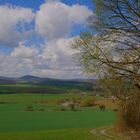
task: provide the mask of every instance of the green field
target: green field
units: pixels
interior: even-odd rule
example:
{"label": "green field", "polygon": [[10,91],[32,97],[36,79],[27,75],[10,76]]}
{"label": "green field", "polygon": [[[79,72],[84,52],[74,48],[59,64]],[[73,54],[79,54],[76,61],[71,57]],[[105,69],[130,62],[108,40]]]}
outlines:
{"label": "green field", "polygon": [[[72,111],[68,108],[65,112],[61,110],[61,106],[56,103],[57,100],[72,98],[73,95],[69,94],[0,94],[0,140],[57,140],[90,140],[98,138],[89,132],[92,130],[92,129],[110,125],[114,123],[116,119],[116,113],[109,109],[104,110],[106,111],[101,111],[96,107],[81,107],[76,111]],[[31,105],[34,110],[30,111],[25,110]],[[81,98],[84,98],[90,95],[86,95]],[[79,97],[82,95],[78,95]]]}
{"label": "green field", "polygon": [[[66,140],[64,139],[68,140],[72,139],[77,140],[89,140],[93,137],[90,133],[91,129],[95,128],[112,124],[115,120],[115,113],[110,110],[107,110],[103,112],[98,109],[94,108],[82,108],[82,110],[78,111],[59,111],[55,110],[59,107],[54,106],[40,105],[34,105],[35,111],[30,112],[24,111],[27,105],[19,104],[1,104],[0,107],[0,139],[3,140],[16,140],[20,139],[26,140],[24,139],[42,140],[46,138],[48,139],[46,140]],[[45,111],[41,112],[37,110],[44,107]]]}
{"label": "green field", "polygon": [[[7,132],[26,131],[31,131],[36,130],[34,131],[43,130],[57,129],[72,128],[94,128],[107,125],[112,123],[115,119],[115,113],[109,110],[106,110],[105,112],[98,110],[100,109],[88,108],[83,108],[82,110],[78,111],[57,111],[57,107],[51,107],[40,105],[36,105],[35,107],[35,111],[24,111],[26,107],[26,105],[10,104],[3,104],[5,105],[0,105],[0,132]],[[39,110],[38,112],[39,108],[43,108],[46,110],[42,112],[40,111]]]}
{"label": "green field", "polygon": [[65,83],[61,84],[57,83],[48,84],[50,83],[44,84],[34,84],[26,83],[22,84],[16,83],[18,84],[0,84],[0,94],[14,94],[19,93],[17,94],[22,93],[35,93],[44,94],[42,93],[47,94],[45,93],[51,94],[49,93],[54,94],[68,93],[72,90],[76,90],[75,89],[80,92],[90,92],[91,90],[91,84],[83,83],[76,83],[78,84],[72,83]]}
{"label": "green field", "polygon": [[1,102],[14,103],[31,103],[45,101],[56,100],[68,98],[72,95],[68,94],[35,94],[27,93],[29,94],[25,93],[27,94],[0,94],[0,102],[3,103]]}
{"label": "green field", "polygon": [[0,134],[0,140],[103,140],[105,139],[100,139],[93,135],[89,132],[91,130],[87,129],[62,129],[60,130],[55,130],[51,131],[53,130],[43,131],[21,132]]}

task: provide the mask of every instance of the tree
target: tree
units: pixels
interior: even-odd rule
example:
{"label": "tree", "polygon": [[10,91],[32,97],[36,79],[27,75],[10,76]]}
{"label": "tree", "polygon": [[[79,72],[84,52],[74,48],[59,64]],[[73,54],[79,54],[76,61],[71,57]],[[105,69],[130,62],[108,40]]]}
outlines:
{"label": "tree", "polygon": [[[140,129],[140,114],[138,108],[140,108],[140,97],[139,93],[140,87],[140,0],[94,0],[95,8],[94,14],[88,20],[91,30],[90,32],[83,33],[79,38],[75,39],[73,46],[74,48],[79,49],[81,62],[84,64],[86,70],[92,73],[96,72],[102,80],[107,89],[111,91],[121,102],[120,106],[120,110],[123,114],[123,118],[125,122],[128,126],[133,128]],[[134,105],[135,109],[132,109],[132,105]],[[132,121],[135,125],[132,125]],[[132,118],[137,118],[135,120]],[[136,106],[135,101],[137,104]]]}
{"label": "tree", "polygon": [[[94,32],[92,33],[84,33],[77,39],[75,41],[74,47],[79,48],[81,53],[81,59],[85,66],[90,72],[94,71],[98,72],[103,76],[109,71],[117,76],[122,76],[120,77],[126,78],[130,80],[140,89],[140,1],[138,0],[94,0],[95,5],[96,9],[95,10],[96,16],[94,15],[89,18],[90,27]],[[96,30],[96,36],[93,35]]]}

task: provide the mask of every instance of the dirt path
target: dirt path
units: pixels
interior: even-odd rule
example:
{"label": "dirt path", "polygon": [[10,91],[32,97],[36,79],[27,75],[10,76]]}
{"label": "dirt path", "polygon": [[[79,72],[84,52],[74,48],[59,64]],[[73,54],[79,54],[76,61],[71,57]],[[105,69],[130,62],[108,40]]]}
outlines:
{"label": "dirt path", "polygon": [[108,140],[120,140],[122,139],[117,136],[115,136],[112,134],[107,132],[105,128],[103,128],[98,130],[96,129],[94,129],[90,131],[93,135],[99,138],[102,138]]}

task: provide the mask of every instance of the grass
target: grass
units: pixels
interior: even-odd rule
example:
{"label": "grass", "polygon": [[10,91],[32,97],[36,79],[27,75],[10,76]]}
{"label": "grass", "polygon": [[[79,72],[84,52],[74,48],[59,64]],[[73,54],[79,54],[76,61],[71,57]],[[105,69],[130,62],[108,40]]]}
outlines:
{"label": "grass", "polygon": [[[72,99],[72,98],[76,99],[81,98],[83,102],[84,101],[86,100],[84,99],[88,99],[92,97],[93,99],[93,96],[89,95],[89,94],[81,96],[80,94],[75,95],[75,96],[72,94],[65,94],[67,93],[63,94],[35,94],[27,93],[29,94],[25,93],[27,94],[0,94],[0,104],[9,103],[17,103],[24,104],[29,103],[33,104],[31,103],[44,104],[56,104],[60,101],[66,99]],[[104,99],[101,98],[101,99],[98,98],[96,99],[97,103],[100,102],[104,102]]]}
{"label": "grass", "polygon": [[68,98],[70,95],[68,94],[33,94],[27,93],[29,94],[25,93],[27,94],[0,94],[0,102],[16,103],[32,103],[41,101],[52,100],[56,100]]}
{"label": "grass", "polygon": [[[103,126],[107,126],[112,124],[116,119],[116,113],[111,110],[107,108],[106,111],[101,111],[95,107],[82,107],[77,111],[70,111],[69,109],[65,111],[61,111],[61,106],[57,104],[57,101],[67,99],[73,98],[73,95],[64,93],[62,94],[32,94],[25,92],[27,94],[0,94],[0,140],[29,140],[27,139],[34,140],[73,140],[109,140],[103,137],[98,137],[92,134],[91,131],[93,129],[99,128]],[[7,85],[3,85],[0,90],[4,89],[5,91],[13,88],[13,91],[16,87],[21,88],[27,87],[38,88],[38,84],[33,87],[33,85],[12,85],[12,88]],[[33,111],[29,111],[25,110],[30,106],[33,106]],[[91,95],[85,95],[81,98],[84,99]],[[81,95],[77,95],[76,98],[81,97]],[[104,100],[102,99],[96,99],[99,100]],[[46,88],[45,86],[41,88]]]}
{"label": "grass", "polygon": [[67,93],[72,90],[76,90],[75,89],[79,92],[83,92],[82,91],[86,92],[90,92],[91,90],[92,89],[88,89],[88,84],[84,83],[79,84],[73,83],[62,83],[64,84],[56,83],[52,83],[52,84],[48,82],[47,84],[0,84],[0,94],[8,94],[25,93],[45,93],[43,94],[50,93],[54,94],[63,93]]}
{"label": "grass", "polygon": [[[94,128],[98,127],[112,124],[115,120],[115,113],[110,110],[107,110],[103,112],[98,109],[94,108],[83,108],[82,111],[59,111],[56,106],[34,105],[35,111],[24,111],[26,107],[26,105],[18,104],[2,104],[4,105],[0,105],[0,132],[7,132],[26,131],[31,131],[48,130],[57,129],[76,128]],[[42,112],[38,111],[39,107],[40,108],[44,108],[46,110]]]}
{"label": "grass", "polygon": [[[5,133],[0,133],[0,140],[130,140],[128,139],[130,138],[123,134],[119,134],[111,130],[110,127],[106,127],[108,128],[98,128],[94,130],[90,129],[81,128],[77,129],[63,129],[59,130],[59,129],[54,130],[36,131],[21,132]],[[105,134],[100,133],[102,132],[100,131],[105,130]],[[94,133],[92,132],[95,131]]]}
{"label": "grass", "polygon": [[0,135],[0,140],[96,140],[94,136],[90,133],[89,129],[64,129],[60,130],[55,130],[41,131],[31,132],[33,131],[29,132],[24,132],[20,133],[22,132],[3,134],[5,133],[1,134]]}

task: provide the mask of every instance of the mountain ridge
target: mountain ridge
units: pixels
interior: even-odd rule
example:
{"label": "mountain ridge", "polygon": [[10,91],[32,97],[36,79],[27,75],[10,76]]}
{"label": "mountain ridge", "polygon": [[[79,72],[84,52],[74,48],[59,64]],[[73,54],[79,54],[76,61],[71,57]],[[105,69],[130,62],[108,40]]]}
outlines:
{"label": "mountain ridge", "polygon": [[41,77],[30,75],[23,75],[25,76],[17,77],[10,77],[0,76],[0,83],[4,82],[13,83],[23,83],[21,82],[25,83],[29,83],[27,82],[34,83],[41,83],[45,82],[43,83],[48,82],[94,82],[97,80],[95,79],[57,79],[45,77]]}

